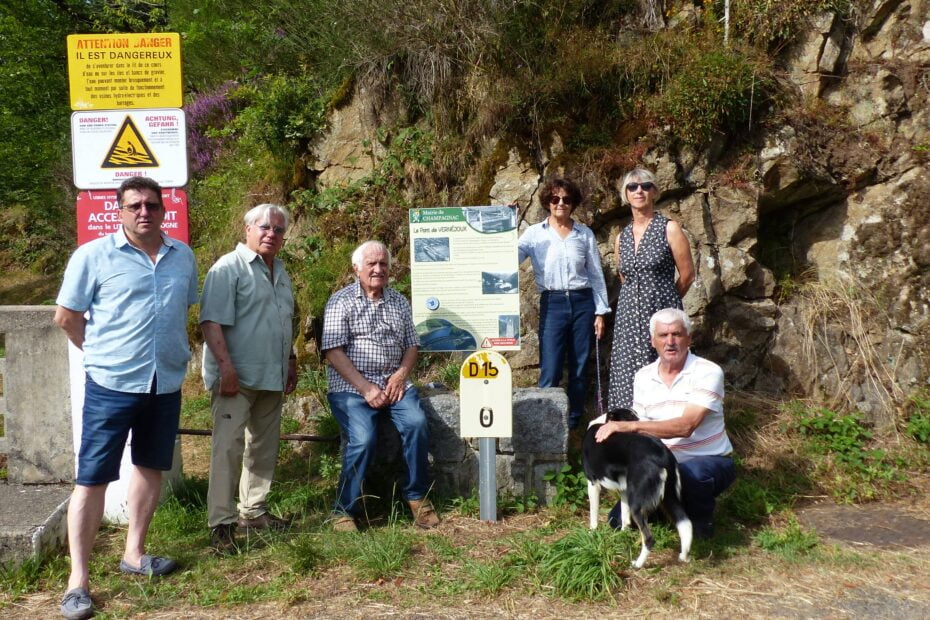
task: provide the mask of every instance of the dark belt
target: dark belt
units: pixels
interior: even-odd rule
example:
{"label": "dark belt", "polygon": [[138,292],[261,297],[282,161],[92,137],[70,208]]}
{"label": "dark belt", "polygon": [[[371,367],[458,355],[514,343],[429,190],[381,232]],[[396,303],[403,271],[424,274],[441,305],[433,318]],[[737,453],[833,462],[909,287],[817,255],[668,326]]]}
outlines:
{"label": "dark belt", "polygon": [[567,290],[546,290],[541,293],[541,297],[544,298],[551,296],[558,296],[578,299],[593,298],[593,288],[581,288],[583,289]]}

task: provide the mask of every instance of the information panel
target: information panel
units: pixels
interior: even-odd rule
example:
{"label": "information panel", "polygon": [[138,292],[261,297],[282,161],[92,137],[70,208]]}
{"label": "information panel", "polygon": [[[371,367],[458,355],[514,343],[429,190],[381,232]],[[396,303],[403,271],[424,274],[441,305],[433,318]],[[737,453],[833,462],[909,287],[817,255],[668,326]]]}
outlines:
{"label": "information panel", "polygon": [[[120,213],[115,191],[83,191],[78,194],[76,202],[78,246],[87,242],[114,232],[120,227]],[[162,197],[165,209],[165,215],[161,228],[170,237],[189,244],[188,206],[186,193],[179,189],[162,189]]]}
{"label": "information panel", "polygon": [[143,108],[180,108],[182,104],[180,37],[178,33],[125,33],[121,34],[76,34],[67,36],[67,46],[71,109],[76,110]]}
{"label": "information panel", "polygon": [[520,349],[519,296],[516,211],[508,206],[410,209],[409,213],[413,316],[422,351],[516,350]]}
{"label": "information panel", "polygon": [[188,179],[185,114],[180,109],[152,109],[145,110],[74,112],[71,119],[74,183],[80,189],[116,189],[128,176],[150,176],[164,187],[183,187]]}

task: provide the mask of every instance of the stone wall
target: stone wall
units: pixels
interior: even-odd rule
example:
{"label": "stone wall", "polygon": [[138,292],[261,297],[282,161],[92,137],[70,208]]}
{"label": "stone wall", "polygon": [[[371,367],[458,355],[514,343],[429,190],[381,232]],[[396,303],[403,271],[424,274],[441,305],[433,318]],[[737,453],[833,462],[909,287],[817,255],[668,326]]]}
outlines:
{"label": "stone wall", "polygon": [[[554,488],[542,479],[547,472],[560,469],[568,460],[567,396],[563,390],[556,388],[514,389],[513,396],[513,438],[498,440],[496,461],[498,495],[522,498],[534,494],[542,505],[554,497]],[[477,492],[478,474],[478,440],[459,438],[459,398],[456,393],[445,389],[436,390],[424,389],[421,393],[421,400],[429,421],[431,474],[434,482],[434,492],[446,496],[469,496]],[[399,435],[385,415],[379,425],[378,452],[366,482],[366,493],[382,496],[398,495],[392,490],[403,475]]]}

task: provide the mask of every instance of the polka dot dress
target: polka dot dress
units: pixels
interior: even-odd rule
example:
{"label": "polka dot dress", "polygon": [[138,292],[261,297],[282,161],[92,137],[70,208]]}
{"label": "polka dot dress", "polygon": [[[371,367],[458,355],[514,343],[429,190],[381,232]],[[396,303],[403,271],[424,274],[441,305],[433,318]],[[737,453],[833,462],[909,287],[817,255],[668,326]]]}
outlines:
{"label": "polka dot dress", "polygon": [[657,354],[652,347],[649,332],[649,320],[656,311],[669,307],[682,308],[682,302],[675,288],[675,262],[667,240],[666,229],[669,219],[656,213],[641,239],[638,251],[634,251],[634,243],[632,223],[620,233],[620,270],[624,277],[617,303],[609,374],[608,409],[632,406],[634,372],[657,358]]}

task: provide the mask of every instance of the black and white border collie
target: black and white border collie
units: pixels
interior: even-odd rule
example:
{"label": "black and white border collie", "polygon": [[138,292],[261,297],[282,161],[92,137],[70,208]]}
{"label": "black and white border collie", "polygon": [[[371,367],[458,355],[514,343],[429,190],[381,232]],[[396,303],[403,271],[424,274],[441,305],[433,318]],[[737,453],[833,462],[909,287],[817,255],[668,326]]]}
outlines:
{"label": "black and white border collie", "polygon": [[[589,427],[583,440],[583,465],[588,484],[591,529],[597,529],[600,494],[602,489],[614,489],[620,492],[622,529],[626,529],[632,520],[640,531],[643,548],[633,565],[637,569],[643,566],[654,544],[654,538],[648,526],[647,518],[660,504],[671,522],[675,523],[681,542],[680,561],[687,562],[692,541],[692,526],[681,501],[679,476],[676,459],[665,445],[658,438],[638,433],[614,433],[601,443],[596,442],[595,435],[602,424],[596,424]],[[628,409],[616,409],[607,413],[607,421],[637,421],[636,413]]]}

